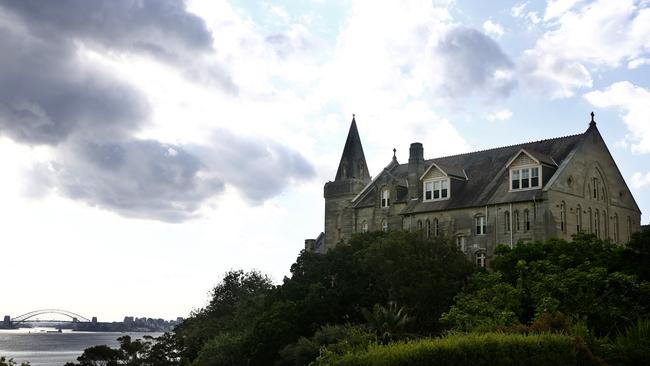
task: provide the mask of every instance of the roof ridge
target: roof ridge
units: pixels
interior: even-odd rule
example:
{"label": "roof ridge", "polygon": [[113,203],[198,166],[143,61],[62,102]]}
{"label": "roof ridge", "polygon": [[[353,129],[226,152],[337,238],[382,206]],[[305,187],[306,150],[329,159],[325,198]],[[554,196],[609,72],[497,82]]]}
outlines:
{"label": "roof ridge", "polygon": [[436,157],[424,160],[433,160],[447,158],[456,157],[478,153],[486,152],[491,151],[508,148],[529,144],[536,143],[544,142],[562,139],[584,135],[584,133],[579,133],[575,134],[557,137],[544,139],[509,145],[490,148],[486,149],[478,150],[457,154]]}

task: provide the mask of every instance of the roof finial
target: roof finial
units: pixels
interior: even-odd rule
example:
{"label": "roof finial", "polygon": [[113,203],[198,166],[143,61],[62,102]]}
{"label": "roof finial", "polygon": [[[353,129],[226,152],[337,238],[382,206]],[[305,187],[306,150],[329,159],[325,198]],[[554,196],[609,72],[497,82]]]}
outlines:
{"label": "roof finial", "polygon": [[353,112],[353,121],[355,121],[355,115]]}
{"label": "roof finial", "polygon": [[594,119],[595,115],[593,111],[589,114],[591,115],[591,120],[589,124],[590,128],[591,127],[596,125],[596,123]]}
{"label": "roof finial", "polygon": [[393,148],[393,160],[396,160],[396,148]]}

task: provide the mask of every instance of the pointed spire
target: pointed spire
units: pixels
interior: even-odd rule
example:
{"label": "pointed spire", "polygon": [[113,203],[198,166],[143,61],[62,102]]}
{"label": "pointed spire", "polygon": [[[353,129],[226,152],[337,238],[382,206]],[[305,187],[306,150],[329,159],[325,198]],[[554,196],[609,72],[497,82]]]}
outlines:
{"label": "pointed spire", "polygon": [[593,111],[592,111],[590,115],[591,115],[591,120],[589,124],[589,127],[595,127],[596,125],[596,123],[594,119],[595,115]]}
{"label": "pointed spire", "polygon": [[347,179],[358,179],[360,180],[369,181],[370,177],[357,127],[354,113],[353,117],[337,172],[335,180],[336,181]]}

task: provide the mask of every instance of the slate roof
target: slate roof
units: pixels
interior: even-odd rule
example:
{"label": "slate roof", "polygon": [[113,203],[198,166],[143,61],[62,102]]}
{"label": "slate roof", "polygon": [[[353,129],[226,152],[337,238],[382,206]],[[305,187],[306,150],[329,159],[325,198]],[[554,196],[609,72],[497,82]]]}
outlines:
{"label": "slate roof", "polygon": [[[370,175],[367,166],[354,115],[351,124],[343,151],[342,155],[336,175],[335,181],[351,178],[365,180],[370,180]],[[358,170],[359,164],[362,163],[361,171]]]}
{"label": "slate roof", "polygon": [[[417,200],[411,200],[402,212],[404,214],[445,210],[470,207],[476,207],[492,204],[510,202],[530,201],[540,196],[540,190],[533,190],[514,192],[510,192],[508,188],[509,171],[506,165],[522,148],[542,162],[559,166],[579,144],[587,133],[531,142],[450,156],[425,160],[425,170],[434,162],[451,176],[467,176],[467,180],[461,179],[455,180],[452,185],[451,197],[447,200],[422,202],[422,196]],[[374,202],[375,196],[372,192],[377,188],[371,183],[358,197],[355,207],[371,206]],[[406,180],[408,173],[408,164],[394,164],[391,168],[390,164],[380,175],[387,173],[397,178]],[[548,177],[544,177],[544,181],[548,181]]]}

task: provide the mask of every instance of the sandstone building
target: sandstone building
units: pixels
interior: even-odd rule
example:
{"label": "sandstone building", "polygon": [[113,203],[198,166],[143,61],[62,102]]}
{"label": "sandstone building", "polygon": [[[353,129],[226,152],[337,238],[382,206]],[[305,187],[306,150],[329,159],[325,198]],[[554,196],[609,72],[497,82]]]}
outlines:
{"label": "sandstone building", "polygon": [[324,185],[325,209],[325,229],[317,239],[306,240],[306,250],[324,252],[349,238],[354,232],[400,230],[419,231],[428,237],[449,236],[467,256],[482,267],[491,260],[496,244],[513,245],[520,241],[545,240],[554,237],[568,239],[577,232],[593,233],[599,237],[618,243],[625,243],[633,233],[640,230],[640,210],[598,130],[592,114],[588,129],[580,134],[425,160],[423,144],[411,143],[408,163],[400,165],[395,156],[374,179],[370,177],[356,123],[353,117],[335,179]]}

